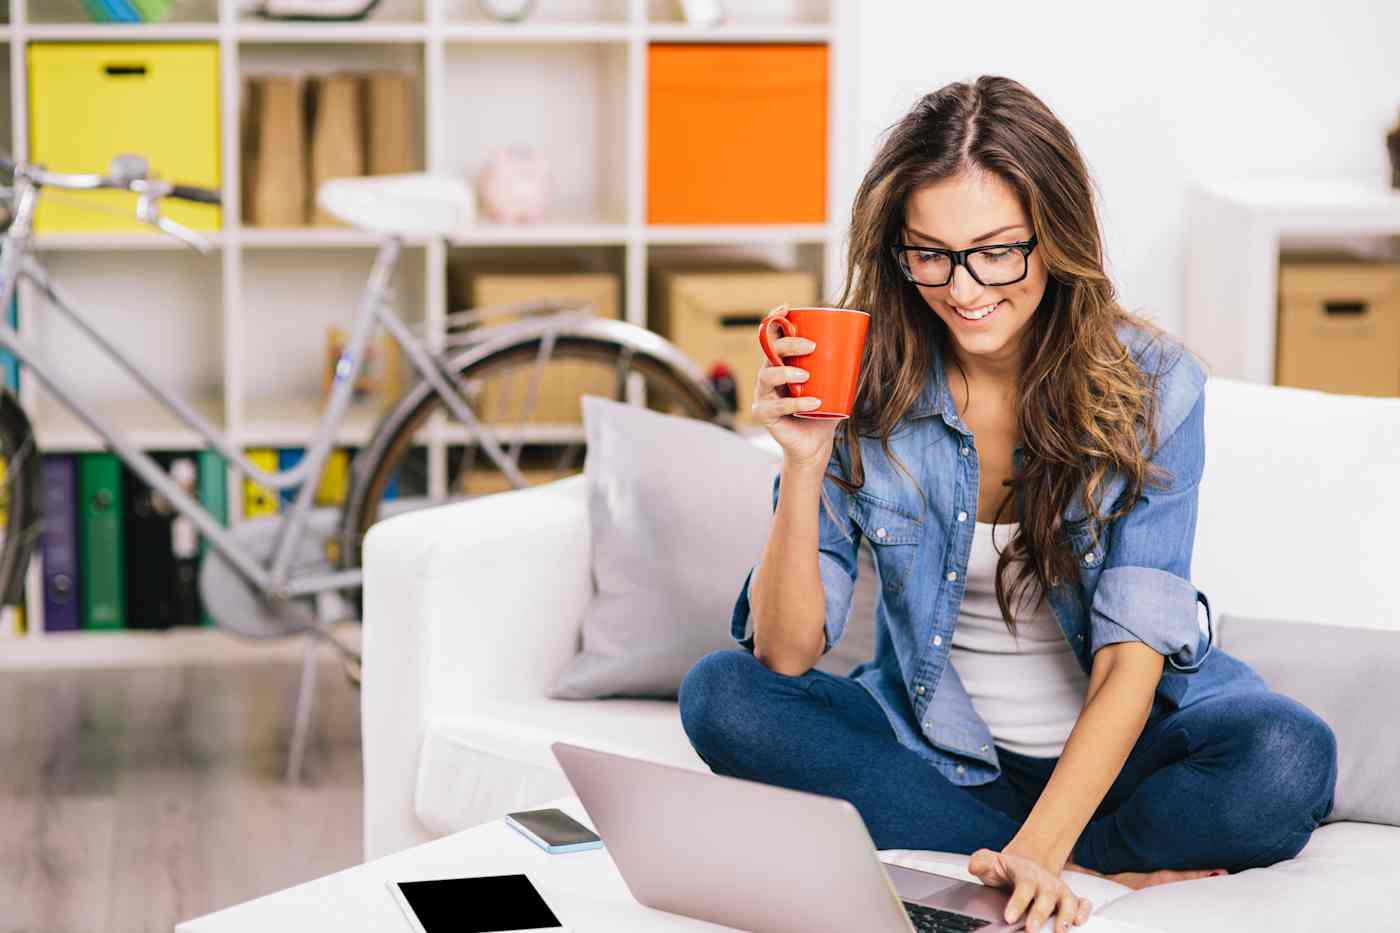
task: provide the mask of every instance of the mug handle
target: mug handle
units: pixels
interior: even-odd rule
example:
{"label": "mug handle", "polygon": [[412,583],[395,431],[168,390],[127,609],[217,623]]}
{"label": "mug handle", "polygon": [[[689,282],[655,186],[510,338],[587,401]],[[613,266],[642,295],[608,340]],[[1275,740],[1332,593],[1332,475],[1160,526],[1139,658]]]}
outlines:
{"label": "mug handle", "polygon": [[763,319],[759,333],[759,342],[765,355],[773,366],[785,366],[785,361],[776,353],[771,344],[770,325],[777,323],[784,332],[784,336],[788,337],[797,336],[797,326],[785,316],[780,314],[770,314]]}

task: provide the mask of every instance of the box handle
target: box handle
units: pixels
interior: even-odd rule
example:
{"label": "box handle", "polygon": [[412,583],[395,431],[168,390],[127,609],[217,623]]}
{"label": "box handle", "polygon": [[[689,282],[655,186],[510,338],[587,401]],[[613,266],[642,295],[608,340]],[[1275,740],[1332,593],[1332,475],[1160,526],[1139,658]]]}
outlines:
{"label": "box handle", "polygon": [[147,73],[147,67],[143,64],[108,64],[104,66],[104,73],[110,77],[145,77]]}
{"label": "box handle", "polygon": [[1358,316],[1364,314],[1367,309],[1367,303],[1359,301],[1329,301],[1324,303],[1324,310],[1327,315],[1354,315]]}

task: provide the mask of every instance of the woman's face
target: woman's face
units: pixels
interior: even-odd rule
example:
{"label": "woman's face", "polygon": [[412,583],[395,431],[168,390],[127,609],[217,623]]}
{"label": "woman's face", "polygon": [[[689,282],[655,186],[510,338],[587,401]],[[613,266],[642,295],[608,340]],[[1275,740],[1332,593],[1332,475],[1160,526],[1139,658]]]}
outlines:
{"label": "woman's face", "polygon": [[[945,323],[961,355],[1000,364],[1019,363],[1022,337],[1046,290],[1047,272],[1038,247],[1027,257],[1026,277],[1009,285],[987,286],[980,285],[963,265],[955,266],[950,283],[937,287],[915,285],[928,305]],[[1034,232],[1012,189],[996,175],[984,172],[972,176],[962,175],[916,189],[906,198],[903,243],[959,250],[972,247],[1027,241]],[[988,305],[996,305],[990,314],[971,321],[962,311],[977,317]]]}

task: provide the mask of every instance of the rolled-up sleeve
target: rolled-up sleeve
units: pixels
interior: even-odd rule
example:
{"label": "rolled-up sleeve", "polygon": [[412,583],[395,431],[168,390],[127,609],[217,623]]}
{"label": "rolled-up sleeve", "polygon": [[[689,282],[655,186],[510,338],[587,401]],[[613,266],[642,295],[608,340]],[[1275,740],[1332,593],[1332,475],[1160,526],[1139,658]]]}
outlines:
{"label": "rolled-up sleeve", "polygon": [[1110,644],[1137,639],[1163,654],[1173,669],[1188,673],[1198,670],[1213,646],[1213,630],[1207,598],[1189,580],[1198,509],[1198,489],[1204,466],[1204,390],[1200,391],[1188,415],[1160,445],[1152,461],[1172,474],[1166,487],[1148,484],[1132,509],[1109,528],[1106,556],[1089,611],[1092,652]]}
{"label": "rolled-up sleeve", "polygon": [[[844,631],[851,607],[855,581],[858,571],[857,556],[861,538],[859,529],[849,518],[848,495],[830,476],[830,466],[821,487],[829,509],[819,501],[818,562],[826,609],[824,655],[839,642]],[[731,634],[741,647],[751,652],[755,650],[750,599],[753,579],[760,562],[752,567],[743,583],[731,617]],[[774,512],[779,500],[781,475],[774,476],[772,499]],[[832,465],[842,471],[842,457],[833,455]]]}

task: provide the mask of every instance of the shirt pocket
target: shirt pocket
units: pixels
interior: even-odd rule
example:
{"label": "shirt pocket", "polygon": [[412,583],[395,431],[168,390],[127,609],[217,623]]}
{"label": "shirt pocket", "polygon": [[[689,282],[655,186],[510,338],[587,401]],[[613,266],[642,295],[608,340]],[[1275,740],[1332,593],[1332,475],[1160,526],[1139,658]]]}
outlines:
{"label": "shirt pocket", "polygon": [[913,567],[917,546],[922,539],[923,522],[911,514],[905,507],[858,491],[850,500],[849,511],[850,517],[873,547],[877,569],[883,588],[893,594],[902,591]]}
{"label": "shirt pocket", "polygon": [[1088,519],[1068,520],[1065,525],[1067,539],[1079,570],[1081,584],[1091,591],[1102,569],[1106,553],[1106,541],[1109,530],[1107,526],[1100,530],[1099,538],[1095,541],[1092,524]]}

